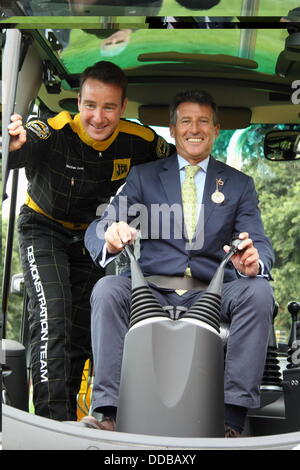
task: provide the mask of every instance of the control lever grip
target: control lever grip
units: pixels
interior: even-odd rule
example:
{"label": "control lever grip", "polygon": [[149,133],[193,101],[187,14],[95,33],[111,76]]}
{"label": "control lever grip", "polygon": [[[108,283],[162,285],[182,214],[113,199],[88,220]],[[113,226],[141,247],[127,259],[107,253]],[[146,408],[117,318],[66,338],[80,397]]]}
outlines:
{"label": "control lever grip", "polygon": [[243,241],[238,238],[233,238],[230,245],[230,252],[234,254],[238,249],[239,244]]}

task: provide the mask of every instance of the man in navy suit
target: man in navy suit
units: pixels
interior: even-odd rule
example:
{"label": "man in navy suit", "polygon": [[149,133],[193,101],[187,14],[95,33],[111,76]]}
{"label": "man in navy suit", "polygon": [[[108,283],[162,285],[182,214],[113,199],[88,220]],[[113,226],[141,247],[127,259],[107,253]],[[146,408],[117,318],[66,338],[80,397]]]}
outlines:
{"label": "man in navy suit", "polygon": [[[225,426],[227,437],[237,437],[242,433],[247,409],[260,407],[259,389],[264,367],[274,302],[272,290],[268,282],[273,261],[273,252],[270,242],[265,234],[258,207],[258,201],[252,178],[214,159],[211,155],[212,146],[219,133],[218,109],[211,96],[204,92],[196,90],[181,93],[175,97],[170,109],[170,133],[175,140],[177,153],[163,160],[134,167],[130,173],[123,188],[108,207],[102,218],[93,222],[87,230],[85,240],[86,246],[95,262],[104,266],[123,250],[124,245],[134,242],[137,232],[133,222],[138,218],[141,235],[140,265],[153,293],[162,305],[180,305],[188,307],[196,301],[212,278],[233,237],[238,236],[241,240],[238,251],[232,258],[232,262],[225,270],[220,321],[230,322],[230,334],[228,339],[224,382]],[[99,281],[94,288],[91,298],[92,312],[92,338],[95,369],[95,378],[93,392],[93,410],[104,413],[104,419],[100,422],[91,416],[84,418],[85,425],[108,430],[114,430],[118,401],[118,393],[124,337],[128,329],[128,318],[130,310],[131,280],[125,276],[107,276]],[[194,179],[198,224],[192,237],[188,234],[183,207],[183,189],[185,182],[185,166],[199,166]]]}

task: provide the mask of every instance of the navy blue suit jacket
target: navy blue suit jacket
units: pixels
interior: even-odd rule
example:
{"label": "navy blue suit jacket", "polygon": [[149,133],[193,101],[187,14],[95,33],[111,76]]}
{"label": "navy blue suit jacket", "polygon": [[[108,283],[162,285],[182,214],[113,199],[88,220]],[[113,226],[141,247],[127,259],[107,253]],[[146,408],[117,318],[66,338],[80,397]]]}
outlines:
{"label": "navy blue suit jacket", "polygon": [[[171,157],[133,167],[121,192],[115,197],[102,218],[95,221],[87,229],[85,239],[86,246],[96,263],[101,259],[104,242],[103,237],[104,228],[114,221],[125,220],[128,224],[135,219],[134,214],[139,204],[143,204],[139,217],[142,227],[141,254],[139,262],[144,274],[183,275],[189,265],[193,276],[205,282],[210,281],[224,255],[223,246],[230,243],[233,236],[244,231],[251,237],[267,272],[271,269],[273,261],[273,251],[269,239],[265,236],[258,206],[258,200],[252,178],[211,157],[208,166],[202,204],[202,212],[199,218],[195,245],[189,245],[185,237],[181,211],[172,213],[170,219],[170,234],[167,227],[163,227],[162,218],[157,216],[157,209],[166,203],[165,209],[175,204],[174,208],[182,208],[181,189],[177,155]],[[223,182],[222,191],[225,197],[223,204],[215,204],[210,197],[216,189],[216,181],[219,177]],[[230,263],[226,268],[224,282],[236,279],[238,274]],[[125,206],[130,209],[132,215],[128,215]],[[181,228],[180,236],[177,235]]]}

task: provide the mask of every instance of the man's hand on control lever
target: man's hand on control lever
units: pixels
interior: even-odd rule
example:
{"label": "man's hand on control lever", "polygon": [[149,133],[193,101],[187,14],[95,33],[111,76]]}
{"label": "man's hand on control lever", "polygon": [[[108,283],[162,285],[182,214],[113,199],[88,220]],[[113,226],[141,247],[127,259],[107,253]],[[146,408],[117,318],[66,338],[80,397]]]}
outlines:
{"label": "man's hand on control lever", "polygon": [[137,236],[137,230],[131,227],[125,222],[117,222],[119,223],[114,222],[107,230],[105,233],[105,239],[107,246],[107,252],[110,254],[116,254],[122,251],[124,247],[124,245],[133,243]]}
{"label": "man's hand on control lever", "polygon": [[22,116],[18,114],[13,114],[11,117],[11,122],[8,127],[8,131],[10,135],[10,144],[9,151],[13,151],[18,150],[23,146],[26,141],[26,131],[23,126],[22,121]]}
{"label": "man's hand on control lever", "polygon": [[[258,250],[254,247],[253,242],[249,237],[249,234],[246,232],[241,232],[238,237],[242,241],[238,246],[237,252],[232,256],[231,261],[236,269],[241,273],[247,276],[251,277],[255,277],[260,272],[259,255]],[[223,248],[226,253],[230,250],[230,246],[226,245]]]}

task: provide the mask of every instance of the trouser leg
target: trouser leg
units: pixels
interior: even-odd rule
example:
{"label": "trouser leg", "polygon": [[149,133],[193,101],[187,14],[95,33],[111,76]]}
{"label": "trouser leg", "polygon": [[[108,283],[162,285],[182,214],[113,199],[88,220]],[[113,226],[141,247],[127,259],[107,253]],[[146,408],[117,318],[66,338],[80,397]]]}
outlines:
{"label": "trouser leg", "polygon": [[71,269],[70,270],[70,275],[72,302],[71,323],[70,352],[70,401],[73,415],[76,415],[76,397],[80,387],[84,365],[86,360],[92,356],[91,351],[91,314],[90,298],[93,287],[96,283],[105,273],[103,269],[96,266],[90,257],[89,253],[84,247],[82,242],[70,244],[68,251]]}
{"label": "trouser leg", "polygon": [[[265,364],[269,334],[271,329],[274,304],[273,291],[268,281],[262,278],[241,278],[223,285],[220,321],[230,323],[230,334],[227,344],[224,379],[224,400],[226,404],[235,405],[247,408],[256,408],[260,406],[260,386]],[[197,294],[194,290],[185,295],[190,303],[194,304],[203,293]]]}
{"label": "trouser leg", "polygon": [[63,243],[56,239],[52,233],[48,236],[36,230],[20,234],[20,246],[25,284],[29,299],[28,306],[30,343],[31,347],[31,360],[33,387],[33,398],[36,414],[46,417],[59,420],[68,420],[72,419],[68,395],[68,391],[66,378],[70,376],[69,355],[70,346],[69,341],[71,329],[71,292],[69,278],[69,266],[67,257],[62,247]]}
{"label": "trouser leg", "polygon": [[93,402],[93,410],[106,406],[118,407],[118,400],[120,379],[124,340],[125,335],[128,330],[129,317],[131,301],[131,280],[125,277],[119,276],[107,276],[98,281],[92,292],[91,299],[91,329],[94,369]]}
{"label": "trouser leg", "polygon": [[20,247],[25,283],[29,299],[28,309],[32,363],[33,391],[33,397],[36,414],[53,419],[62,420],[76,420],[76,395],[78,391],[84,362],[89,355],[90,327],[90,312],[89,299],[92,286],[102,274],[103,270],[97,270],[89,256],[84,257],[78,255],[78,251],[83,249],[83,241],[72,243],[74,239],[72,233],[59,228],[51,221],[45,221],[41,223],[35,223],[36,218],[40,222],[42,216],[27,214],[20,217]]}
{"label": "trouser leg", "polygon": [[259,390],[264,369],[268,342],[271,326],[274,303],[273,292],[269,283],[264,278],[242,278],[232,282],[224,284],[222,298],[221,321],[230,321],[230,334],[227,345],[224,383],[225,403],[251,408],[256,408],[260,406],[260,394]]}

